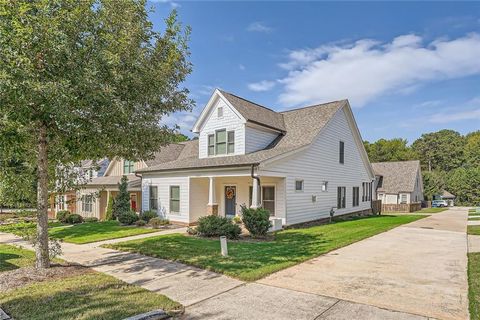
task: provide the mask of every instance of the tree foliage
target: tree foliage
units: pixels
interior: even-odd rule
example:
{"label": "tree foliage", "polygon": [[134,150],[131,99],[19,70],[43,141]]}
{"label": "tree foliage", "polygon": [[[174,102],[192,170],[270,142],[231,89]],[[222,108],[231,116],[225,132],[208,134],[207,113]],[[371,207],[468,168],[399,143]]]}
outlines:
{"label": "tree foliage", "polygon": [[478,131],[472,132],[466,135],[465,140],[466,138],[465,147],[465,159],[468,166],[473,167],[480,167],[480,130]]}
{"label": "tree foliage", "polygon": [[438,171],[422,171],[423,181],[424,195],[428,200],[432,200],[434,195],[440,194],[445,188],[445,176],[442,172]]}
{"label": "tree foliage", "polygon": [[401,161],[411,160],[415,158],[413,151],[407,145],[407,139],[395,138],[390,140],[385,139],[381,139],[373,143],[370,143],[367,141],[364,142],[365,147],[369,156],[370,161],[373,162]]}
{"label": "tree foliage", "polygon": [[[56,168],[83,160],[120,157],[134,160],[151,158],[158,148],[171,140],[174,129],[160,124],[163,116],[176,111],[188,110],[193,106],[186,89],[180,86],[191,71],[188,46],[189,30],[178,23],[175,10],[166,18],[164,32],[153,31],[144,0],[84,0],[0,1],[0,120],[10,131],[0,130],[0,151],[1,164],[16,161],[36,174],[38,223],[37,267],[49,267],[47,221],[48,189],[56,180]],[[13,146],[9,134],[21,137]],[[2,177],[2,190],[7,190],[4,185],[7,180]]]}
{"label": "tree foliage", "polygon": [[449,192],[450,192],[456,196],[456,203],[460,205],[480,206],[480,167],[476,167],[468,168],[459,168],[454,170],[448,175],[448,179],[447,183]]}

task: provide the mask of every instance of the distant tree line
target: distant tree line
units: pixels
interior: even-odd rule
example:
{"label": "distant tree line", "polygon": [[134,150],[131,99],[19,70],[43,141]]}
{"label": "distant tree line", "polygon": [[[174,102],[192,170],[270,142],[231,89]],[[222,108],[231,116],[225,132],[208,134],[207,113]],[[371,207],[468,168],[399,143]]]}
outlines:
{"label": "distant tree line", "polygon": [[397,138],[388,140],[383,138],[373,143],[366,141],[364,143],[371,162],[378,162],[420,160],[422,168],[424,187],[424,193],[427,199],[431,200],[434,195],[446,190],[455,195],[457,205],[480,205],[480,130],[463,135],[453,130],[446,130],[424,134],[409,146],[406,139]]}

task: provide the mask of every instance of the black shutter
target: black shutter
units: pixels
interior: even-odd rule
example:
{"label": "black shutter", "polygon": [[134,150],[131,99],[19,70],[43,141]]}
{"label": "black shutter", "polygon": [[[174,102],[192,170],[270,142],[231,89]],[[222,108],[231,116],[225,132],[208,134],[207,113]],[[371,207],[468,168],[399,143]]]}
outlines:
{"label": "black shutter", "polygon": [[342,165],[344,162],[344,142],[342,141],[340,141],[339,148],[339,161]]}

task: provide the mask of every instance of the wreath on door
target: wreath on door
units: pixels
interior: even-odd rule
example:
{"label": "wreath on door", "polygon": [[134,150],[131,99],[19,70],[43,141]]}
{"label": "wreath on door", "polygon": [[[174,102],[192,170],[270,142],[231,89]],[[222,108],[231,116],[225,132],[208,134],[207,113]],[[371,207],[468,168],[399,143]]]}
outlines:
{"label": "wreath on door", "polygon": [[235,195],[235,188],[231,187],[227,187],[226,192],[226,198],[229,200],[233,199]]}

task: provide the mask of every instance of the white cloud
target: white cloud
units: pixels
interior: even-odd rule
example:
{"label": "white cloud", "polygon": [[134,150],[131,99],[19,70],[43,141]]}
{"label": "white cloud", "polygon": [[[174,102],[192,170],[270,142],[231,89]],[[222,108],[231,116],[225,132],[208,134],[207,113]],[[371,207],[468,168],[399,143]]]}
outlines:
{"label": "white cloud", "polygon": [[149,0],[151,1],[155,3],[155,2],[158,3],[164,3],[169,4],[172,9],[174,9],[180,7],[180,4],[177,2],[175,2],[171,0]]}
{"label": "white cloud", "polygon": [[269,33],[273,31],[273,28],[270,27],[265,24],[265,23],[256,21],[258,22],[253,22],[247,27],[247,31],[254,32]]}
{"label": "white cloud", "polygon": [[480,120],[480,96],[460,105],[444,109],[440,112],[436,113],[429,118],[429,121],[433,123],[447,123],[460,121],[467,120]]}
{"label": "white cloud", "polygon": [[[408,94],[429,82],[458,78],[476,74],[480,74],[480,34],[472,33],[463,37],[451,40],[439,39],[427,44],[423,43],[422,38],[416,35],[408,34],[397,37],[388,43],[384,43],[369,39],[364,39],[348,44],[335,44],[325,45],[315,48],[296,50],[289,53],[287,61],[279,66],[287,71],[287,75],[283,78],[278,80],[285,88],[279,98],[280,102],[288,106],[349,98],[353,106],[360,107],[378,97],[388,93],[397,93]],[[267,83],[272,81],[261,81]]]}
{"label": "white cloud", "polygon": [[262,92],[267,91],[271,89],[275,86],[275,82],[274,81],[270,81],[264,80],[262,81],[248,84],[248,88],[253,91],[258,92]]}

